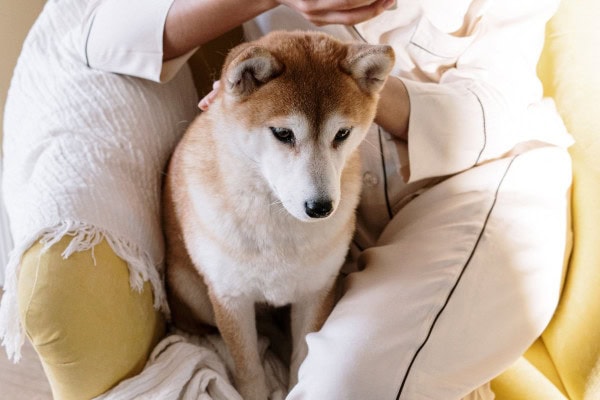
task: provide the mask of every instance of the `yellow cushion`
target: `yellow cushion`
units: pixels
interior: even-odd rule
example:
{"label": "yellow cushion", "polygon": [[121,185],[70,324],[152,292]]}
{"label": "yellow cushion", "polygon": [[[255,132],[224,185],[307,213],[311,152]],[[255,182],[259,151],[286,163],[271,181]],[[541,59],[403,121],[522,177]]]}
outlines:
{"label": "yellow cushion", "polygon": [[547,349],[544,361],[531,362],[532,350],[513,367],[493,382],[498,400],[533,399],[548,399],[561,398],[561,391],[569,399],[585,400],[600,399],[600,279],[600,179],[600,27],[600,3],[596,0],[563,0],[557,13],[548,26],[547,41],[538,72],[543,81],[546,95],[553,97],[569,131],[575,136],[576,143],[570,150],[573,159],[574,179],[572,202],[574,245],[561,300],[555,316],[539,342]]}
{"label": "yellow cushion", "polygon": [[123,379],[137,374],[142,368],[151,350],[164,332],[164,323],[161,316],[154,310],[151,290],[148,284],[141,294],[130,290],[128,269],[125,262],[116,255],[105,241],[98,245],[93,250],[76,253],[66,260],[60,255],[71,239],[67,236],[43,254],[39,243],[26,252],[20,267],[18,298],[20,313],[28,336],[41,357],[44,368],[50,382],[55,399],[88,399],[103,393]]}
{"label": "yellow cushion", "polygon": [[497,378],[492,381],[492,389],[496,396],[496,400],[567,400],[561,385],[558,375],[541,340],[538,340],[528,351],[526,355],[522,357],[508,370]]}
{"label": "yellow cushion", "polygon": [[567,400],[566,393],[554,364],[550,357],[542,339],[540,337],[515,364],[508,370],[492,381],[492,389],[496,396],[496,400]]}
{"label": "yellow cushion", "polygon": [[573,211],[574,246],[564,291],[557,313],[543,336],[544,342],[571,399],[600,399],[600,296],[598,292],[600,285],[600,208],[600,57],[598,51],[600,47],[600,3],[596,0],[563,1],[558,13],[550,24],[548,49],[552,56],[553,79],[547,82],[567,127],[575,137],[577,142],[571,149],[574,164]]}

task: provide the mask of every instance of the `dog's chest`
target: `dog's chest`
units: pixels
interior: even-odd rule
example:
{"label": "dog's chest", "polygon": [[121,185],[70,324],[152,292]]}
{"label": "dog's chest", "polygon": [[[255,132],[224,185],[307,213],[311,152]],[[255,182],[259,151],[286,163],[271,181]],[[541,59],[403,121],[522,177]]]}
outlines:
{"label": "dog's chest", "polygon": [[320,223],[305,223],[297,221],[278,205],[272,205],[269,198],[258,193],[236,203],[237,209],[226,213],[216,206],[218,201],[204,197],[203,202],[196,201],[194,217],[204,225],[210,221],[210,230],[197,229],[187,238],[192,242],[189,247],[192,260],[215,292],[222,296],[245,297],[257,302],[265,302],[275,305],[293,303],[322,289],[335,277],[344,259],[350,234],[340,234],[346,218],[342,209],[338,215]]}

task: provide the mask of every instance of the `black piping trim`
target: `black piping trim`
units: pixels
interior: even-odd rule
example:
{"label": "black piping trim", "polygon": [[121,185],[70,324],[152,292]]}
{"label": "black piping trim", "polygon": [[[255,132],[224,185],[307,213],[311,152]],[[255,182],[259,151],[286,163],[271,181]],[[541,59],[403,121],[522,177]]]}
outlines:
{"label": "black piping trim", "polygon": [[351,27],[355,34],[361,40],[366,43],[367,43],[366,39],[364,37],[358,30],[356,27],[357,26],[352,25],[352,27]]}
{"label": "black piping trim", "polygon": [[445,302],[434,319],[426,337],[415,353],[408,367],[401,384],[395,400],[399,400],[406,383],[407,379],[416,359],[428,341],[439,318],[447,306],[451,298],[462,278],[467,268],[471,261],[480,242],[492,212],[496,204],[500,188],[506,176],[514,161],[518,156],[518,155],[512,158],[503,175],[496,189],[493,202],[487,214],[480,232],[471,252],[464,265],[462,270],[458,276],[456,281],[449,293]]}
{"label": "black piping trim", "polygon": [[478,164],[485,149],[487,144],[487,127],[485,110],[482,102],[479,96],[472,89],[468,88],[467,88],[468,91],[472,93],[475,97],[480,106],[482,114],[483,126],[483,145],[481,150],[479,153],[477,158],[474,165]]}
{"label": "black piping trim", "polygon": [[352,239],[354,240],[352,241],[356,247],[357,247],[360,252],[364,251],[364,248],[360,245],[356,239]]}
{"label": "black piping trim", "polygon": [[383,187],[386,205],[387,210],[390,221],[393,217],[393,214],[388,194],[388,188],[387,175],[385,159],[384,151],[383,147],[382,138],[381,128],[378,126],[378,134],[380,149],[383,175],[384,183]]}
{"label": "black piping trim", "polygon": [[457,57],[454,56],[446,56],[439,54],[433,52],[419,44],[411,40],[410,43],[411,44],[420,49],[424,51],[429,54],[439,58],[448,59],[452,59]]}

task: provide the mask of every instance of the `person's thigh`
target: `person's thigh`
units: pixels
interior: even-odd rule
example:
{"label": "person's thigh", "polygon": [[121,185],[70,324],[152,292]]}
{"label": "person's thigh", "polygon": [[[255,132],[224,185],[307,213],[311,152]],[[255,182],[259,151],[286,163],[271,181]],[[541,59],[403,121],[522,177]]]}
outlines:
{"label": "person's thigh", "polygon": [[376,246],[363,252],[358,262],[365,269],[347,277],[345,293],[321,331],[308,336],[309,354],[299,372],[299,383],[289,395],[289,399],[441,399],[446,400],[459,399],[491,379],[511,364],[535,339],[547,325],[559,298],[564,257],[568,248],[568,201],[571,176],[569,156],[565,150],[549,147],[528,152],[514,158],[495,161],[451,177],[416,198],[398,213],[386,228]]}
{"label": "person's thigh", "polygon": [[148,283],[140,294],[131,289],[127,264],[114,253],[105,240],[93,249],[76,253],[64,260],[61,254],[68,245],[71,237],[67,237],[43,252],[43,244],[36,244],[25,253],[21,265],[18,284],[19,313],[26,333],[40,357],[51,386],[54,398],[62,400],[77,399],[88,399],[99,395],[124,379],[132,376],[141,371],[150,352],[164,332],[164,319],[153,307],[153,293]]}

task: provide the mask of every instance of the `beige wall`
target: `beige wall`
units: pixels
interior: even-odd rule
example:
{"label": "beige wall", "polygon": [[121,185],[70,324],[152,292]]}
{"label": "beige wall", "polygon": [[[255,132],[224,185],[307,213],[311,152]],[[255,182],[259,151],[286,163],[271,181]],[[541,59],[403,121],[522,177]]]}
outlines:
{"label": "beige wall", "polygon": [[[1,53],[0,60],[0,121],[3,121],[3,114],[8,89],[13,70],[17,60],[24,39],[30,27],[41,10],[45,2],[41,0],[0,0],[0,49]],[[4,267],[7,263],[8,253],[12,247],[12,241],[8,229],[8,221],[5,213],[1,196],[0,197],[0,286],[2,286],[4,278]],[[0,146],[2,142],[2,125],[0,122]],[[0,162],[0,185],[1,181],[2,166]]]}
{"label": "beige wall", "polygon": [[[46,1],[38,0],[0,0],[0,48],[2,56],[0,58],[0,120],[3,121],[3,114],[7,92],[14,67],[24,39],[30,27]],[[0,144],[2,135],[2,126],[0,126]]]}

